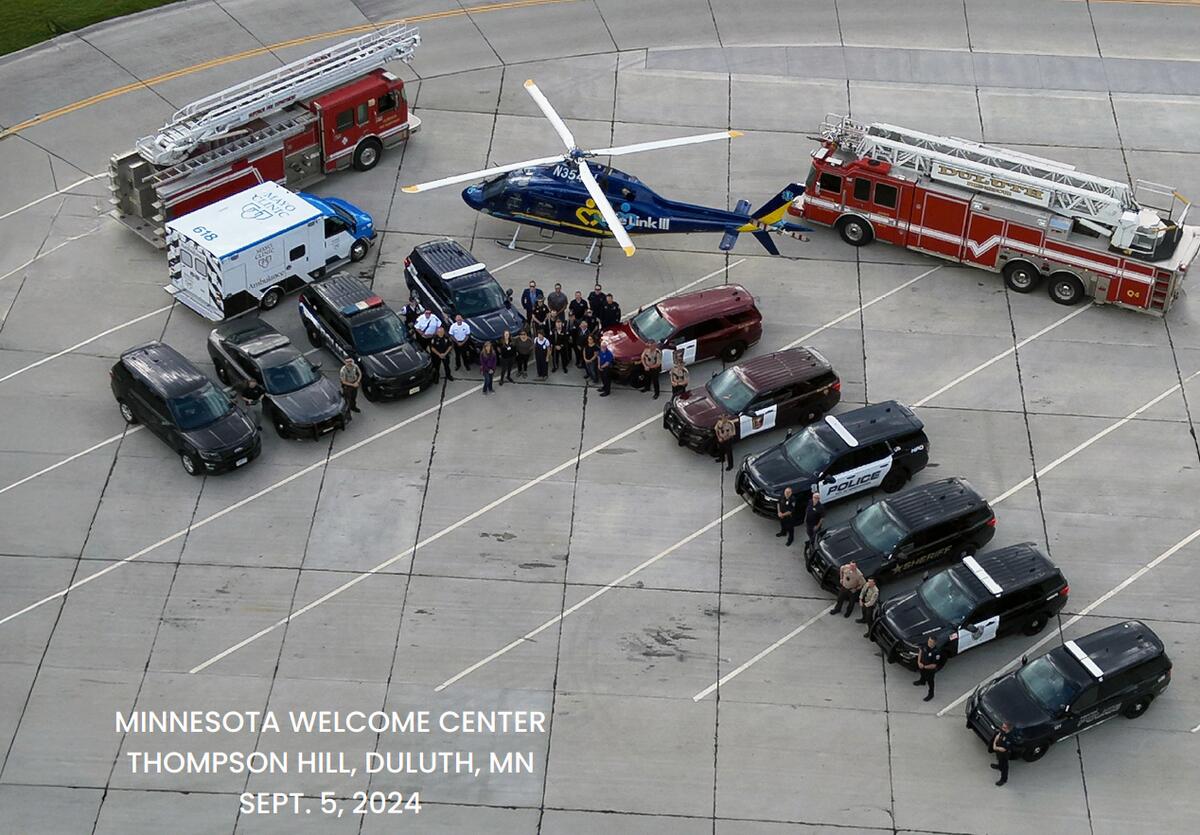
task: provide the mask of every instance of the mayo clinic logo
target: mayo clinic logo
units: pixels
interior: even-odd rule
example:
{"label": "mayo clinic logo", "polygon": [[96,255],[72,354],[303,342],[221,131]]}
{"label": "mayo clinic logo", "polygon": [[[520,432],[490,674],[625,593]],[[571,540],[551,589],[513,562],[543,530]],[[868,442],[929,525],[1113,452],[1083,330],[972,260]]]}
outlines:
{"label": "mayo clinic logo", "polygon": [[296,204],[282,196],[270,194],[259,194],[252,197],[241,209],[241,217],[246,220],[255,221],[263,221],[276,217],[281,217],[296,212]]}

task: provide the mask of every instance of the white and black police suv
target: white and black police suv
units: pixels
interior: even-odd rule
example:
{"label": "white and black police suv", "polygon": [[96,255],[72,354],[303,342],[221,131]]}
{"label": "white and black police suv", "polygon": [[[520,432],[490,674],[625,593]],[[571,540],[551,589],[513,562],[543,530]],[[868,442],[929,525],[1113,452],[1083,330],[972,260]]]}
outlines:
{"label": "white and black police suv", "polygon": [[363,374],[362,393],[369,400],[394,399],[414,395],[433,384],[437,374],[430,355],[410,342],[402,319],[375,294],[359,281],[342,272],[304,287],[299,299],[300,314],[310,342],[315,347],[325,347],[342,362],[347,355],[357,362]]}
{"label": "white and black police suv", "polygon": [[123,419],[130,424],[141,423],[179,455],[185,471],[192,475],[214,474],[240,468],[258,456],[261,450],[260,432],[245,411],[175,349],[161,342],[150,342],[126,350],[110,371],[111,388]]}
{"label": "white and black police suv", "polygon": [[471,331],[471,349],[475,355],[486,341],[498,342],[506,329],[514,337],[525,325],[525,317],[512,304],[512,290],[504,291],[490,272],[467,250],[451,238],[420,243],[404,261],[406,282],[411,293],[424,306],[432,311],[448,326],[455,321],[456,315],[461,315]]}
{"label": "white and black police suv", "polygon": [[989,745],[1003,722],[1012,725],[1010,754],[1031,762],[1041,758],[1052,744],[1120,715],[1133,719],[1143,714],[1170,683],[1172,664],[1159,637],[1149,627],[1138,621],[1125,621],[1060,645],[1038,659],[1023,662],[1020,668],[980,686],[967,701],[967,726]]}
{"label": "white and black police suv", "polygon": [[877,488],[889,493],[899,490],[913,475],[926,467],[929,459],[929,444],[922,421],[906,406],[896,401],[886,401],[825,418],[789,436],[783,442],[744,459],[735,480],[735,489],[755,513],[774,518],[779,499],[789,485],[803,501],[814,484],[818,485],[822,502],[827,503]]}
{"label": "white and black police suv", "polygon": [[806,560],[807,568],[826,590],[837,591],[839,568],[853,561],[866,578],[874,578],[881,583],[937,562],[962,559],[973,554],[989,542],[994,534],[996,519],[990,506],[966,480],[950,478],[911,488],[875,503],[862,510],[846,525],[825,530]]}
{"label": "white and black police suv", "polygon": [[918,650],[932,636],[950,657],[994,639],[1019,631],[1027,635],[1038,634],[1066,603],[1070,588],[1062,572],[1029,541],[965,558],[960,562],[926,578],[916,590],[882,602],[870,636],[884,651],[888,660],[915,669]]}

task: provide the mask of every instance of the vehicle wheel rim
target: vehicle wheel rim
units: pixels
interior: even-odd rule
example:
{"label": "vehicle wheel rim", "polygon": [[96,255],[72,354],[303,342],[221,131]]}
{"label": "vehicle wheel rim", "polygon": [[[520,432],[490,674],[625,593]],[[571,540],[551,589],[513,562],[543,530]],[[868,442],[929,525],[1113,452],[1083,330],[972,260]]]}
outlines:
{"label": "vehicle wheel rim", "polygon": [[1024,290],[1029,288],[1033,283],[1033,277],[1027,270],[1016,270],[1011,277],[1011,282],[1015,288]]}
{"label": "vehicle wheel rim", "polygon": [[1056,298],[1065,301],[1073,299],[1075,295],[1073,287],[1070,282],[1063,281],[1055,282],[1054,289]]}
{"label": "vehicle wheel rim", "polygon": [[183,466],[186,472],[192,475],[195,471],[195,465],[190,456],[184,455],[181,458]]}
{"label": "vehicle wheel rim", "polygon": [[846,236],[852,241],[857,242],[862,240],[864,236],[864,231],[862,226],[856,223],[852,222],[846,225]]}
{"label": "vehicle wheel rim", "polygon": [[362,150],[360,157],[361,164],[365,166],[372,166],[377,160],[378,156],[374,147],[368,146]]}
{"label": "vehicle wheel rim", "polygon": [[267,310],[272,309],[279,303],[279,293],[276,291],[270,291],[262,298],[262,307]]}
{"label": "vehicle wheel rim", "polygon": [[119,409],[122,416],[127,422],[132,422],[133,415],[131,410],[127,403],[119,403]]}
{"label": "vehicle wheel rim", "polygon": [[355,260],[359,260],[366,255],[366,247],[360,243],[356,243],[352,249],[352,256]]}

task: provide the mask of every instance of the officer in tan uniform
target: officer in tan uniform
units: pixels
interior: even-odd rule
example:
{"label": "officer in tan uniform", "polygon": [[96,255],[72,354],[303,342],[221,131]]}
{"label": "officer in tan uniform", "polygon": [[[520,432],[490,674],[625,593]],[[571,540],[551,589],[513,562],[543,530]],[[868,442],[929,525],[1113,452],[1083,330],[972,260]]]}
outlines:
{"label": "officer in tan uniform", "polygon": [[844,601],[847,605],[844,617],[850,618],[861,591],[865,584],[864,576],[857,566],[856,562],[852,561],[841,567],[839,574],[839,593],[836,605],[832,611],[835,615],[841,612]]}
{"label": "officer in tan uniform", "polygon": [[686,392],[689,382],[689,372],[685,364],[682,352],[676,349],[673,353],[673,360],[669,375],[672,388],[672,399]]}
{"label": "officer in tan uniform", "polygon": [[659,379],[662,368],[662,352],[658,344],[650,344],[641,352],[640,363],[646,378],[640,391],[647,392],[653,385],[654,392],[653,399],[658,399],[660,395],[660,383]]}
{"label": "officer in tan uniform", "polygon": [[733,468],[732,446],[737,434],[737,429],[733,420],[727,415],[723,415],[717,422],[715,428],[717,454],[715,460],[719,463],[725,461],[727,471]]}
{"label": "officer in tan uniform", "polygon": [[857,622],[866,624],[865,638],[871,638],[871,631],[877,615],[877,607],[879,596],[879,591],[875,580],[872,578],[867,580],[859,595],[859,600],[862,610],[861,616]]}

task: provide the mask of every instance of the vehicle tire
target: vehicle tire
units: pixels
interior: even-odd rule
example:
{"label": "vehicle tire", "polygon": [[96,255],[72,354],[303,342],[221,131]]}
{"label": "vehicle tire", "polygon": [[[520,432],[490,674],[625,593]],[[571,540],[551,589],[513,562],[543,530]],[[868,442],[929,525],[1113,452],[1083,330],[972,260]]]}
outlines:
{"label": "vehicle tire", "polygon": [[306,334],[309,342],[314,348],[318,348],[322,347],[322,342],[320,334],[314,329],[306,328]]}
{"label": "vehicle tire", "polygon": [[369,138],[359,143],[354,153],[353,165],[356,170],[363,171],[368,171],[376,166],[380,158],[382,150],[382,143],[377,138]]}
{"label": "vehicle tire", "polygon": [[1041,632],[1045,627],[1048,621],[1048,616],[1043,612],[1036,615],[1022,627],[1022,633],[1028,636],[1032,636]]}
{"label": "vehicle tire", "polygon": [[1022,759],[1027,762],[1034,762],[1042,758],[1047,752],[1051,744],[1050,742],[1041,742],[1023,753]]}
{"label": "vehicle tire", "polygon": [[183,468],[189,475],[197,476],[203,474],[203,466],[195,457],[188,453],[184,453],[180,455]]}
{"label": "vehicle tire", "polygon": [[1004,280],[1007,287],[1014,292],[1025,294],[1034,291],[1041,280],[1042,274],[1027,262],[1016,261],[1006,265],[1003,271]]}
{"label": "vehicle tire", "polygon": [[1051,299],[1057,303],[1067,306],[1075,305],[1083,299],[1085,294],[1082,282],[1076,277],[1068,273],[1056,273],[1050,276],[1048,284],[1048,293]]}
{"label": "vehicle tire", "polygon": [[129,406],[124,400],[118,399],[117,401],[120,414],[127,424],[132,425],[136,424],[139,422],[137,417]]}
{"label": "vehicle tire", "polygon": [[361,391],[363,395],[368,401],[373,402],[377,401],[379,398],[379,391],[375,384],[369,381],[364,380],[361,387]]}
{"label": "vehicle tire", "polygon": [[1125,718],[1134,719],[1139,717],[1146,712],[1152,700],[1151,696],[1147,695],[1141,697],[1135,701],[1123,707],[1122,714]]}
{"label": "vehicle tire", "polygon": [[725,347],[720,353],[720,357],[724,362],[729,363],[735,362],[743,355],[747,348],[746,344],[742,342],[735,342]]}
{"label": "vehicle tire", "polygon": [[359,262],[365,258],[369,250],[369,242],[365,239],[360,238],[353,243],[350,252],[350,260],[353,262]]}
{"label": "vehicle tire", "polygon": [[839,234],[846,243],[856,247],[865,246],[873,240],[874,234],[869,224],[860,217],[850,215],[842,218],[838,221],[836,227]]}
{"label": "vehicle tire", "polygon": [[646,384],[648,379],[647,374],[644,368],[636,368],[631,373],[629,379],[629,384],[631,387],[639,389]]}
{"label": "vehicle tire", "polygon": [[885,477],[881,484],[881,490],[886,493],[893,493],[898,491],[906,484],[910,477],[909,473],[903,468],[892,468]]}
{"label": "vehicle tire", "polygon": [[274,286],[267,290],[260,299],[259,308],[265,311],[273,309],[279,304],[283,297],[283,291],[279,286]]}

